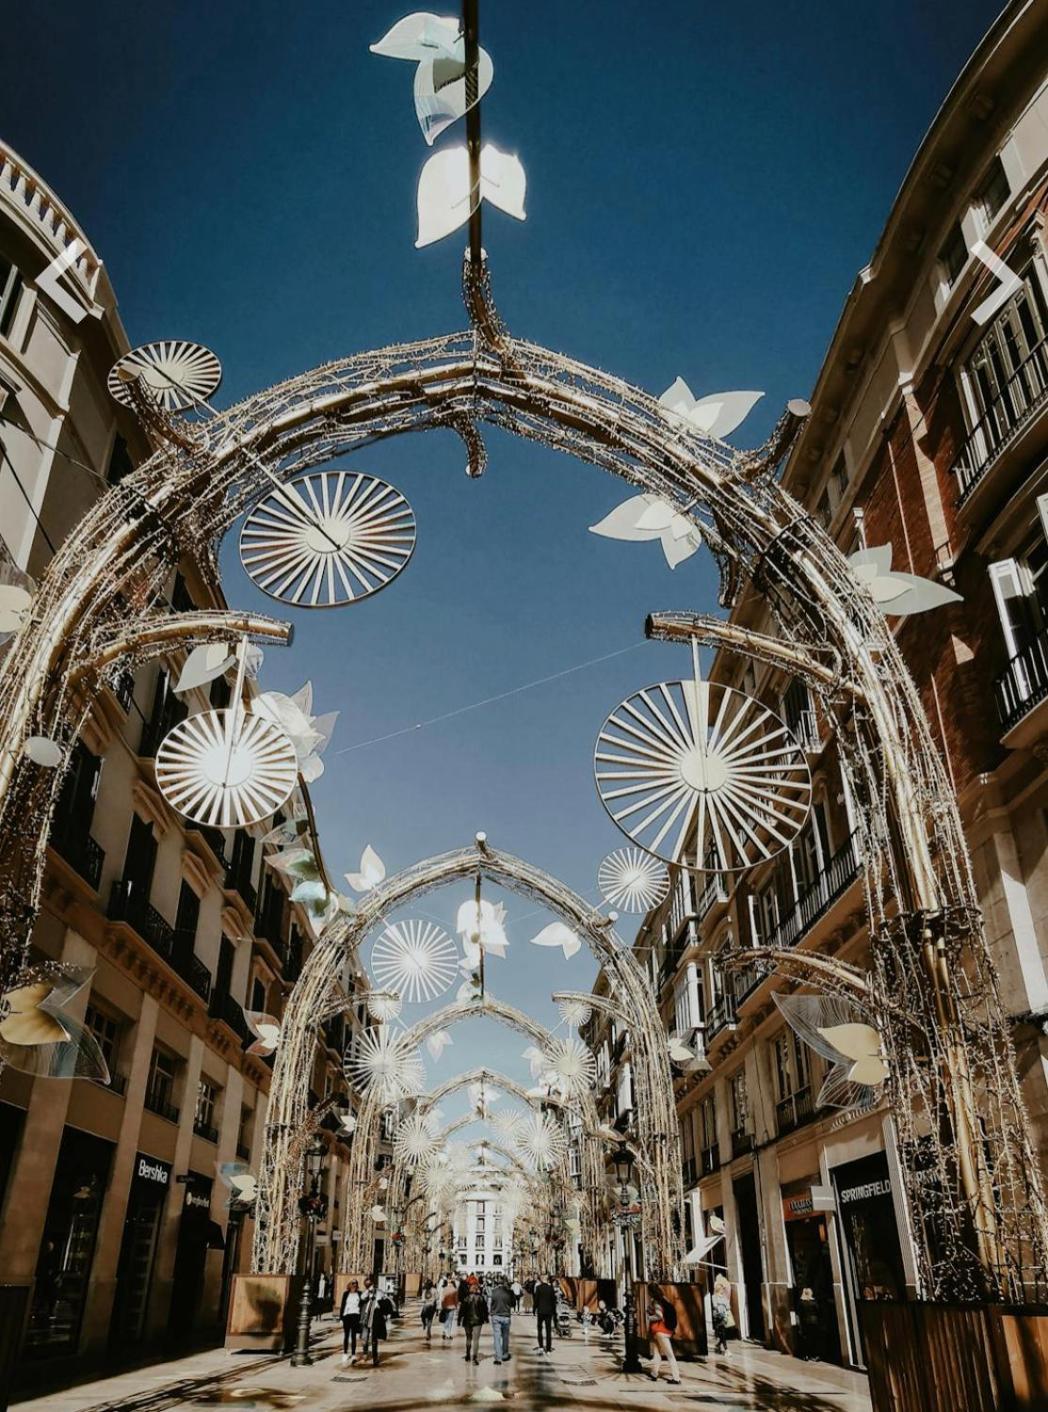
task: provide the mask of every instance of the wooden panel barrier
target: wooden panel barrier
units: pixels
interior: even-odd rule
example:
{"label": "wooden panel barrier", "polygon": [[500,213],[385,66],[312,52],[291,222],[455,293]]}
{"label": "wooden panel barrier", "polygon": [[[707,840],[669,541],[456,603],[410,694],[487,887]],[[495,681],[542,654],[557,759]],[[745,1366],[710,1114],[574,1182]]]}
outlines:
{"label": "wooden panel barrier", "polygon": [[[704,1357],[708,1351],[708,1346],[704,1299],[706,1286],[702,1283],[675,1283],[661,1280],[657,1286],[663,1295],[675,1308],[677,1315],[677,1328],[673,1341],[677,1355]],[[639,1282],[634,1285],[638,1337],[642,1342],[648,1339],[647,1311],[653,1284]]]}

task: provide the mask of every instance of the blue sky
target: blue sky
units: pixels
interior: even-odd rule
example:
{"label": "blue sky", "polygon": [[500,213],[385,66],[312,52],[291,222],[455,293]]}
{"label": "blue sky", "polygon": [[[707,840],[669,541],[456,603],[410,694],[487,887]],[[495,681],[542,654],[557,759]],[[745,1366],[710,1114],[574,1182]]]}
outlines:
{"label": "blue sky", "polygon": [[[657,394],[682,374],[696,393],[755,386],[768,394],[734,438],[741,446],[761,441],[787,398],[808,393],[854,274],[867,261],[919,139],[996,9],[975,0],[883,0],[862,10],[834,3],[659,3],[482,0],[480,32],[496,68],[484,109],[485,138],[520,156],[529,175],[526,224],[490,212],[484,228],[500,310],[514,332],[619,374]],[[346,353],[462,328],[460,236],[415,250],[415,179],[427,154],[410,100],[413,68],[367,50],[409,8],[379,0],[117,4],[52,3],[22,8],[17,61],[5,65],[0,132],[68,203],[108,267],[132,343],[177,336],[212,346],[226,369],[217,405]],[[591,749],[603,718],[626,695],[685,666],[683,649],[641,642],[646,612],[714,607],[713,564],[703,552],[671,574],[656,546],[612,543],[586,531],[629,492],[604,473],[489,431],[490,468],[481,482],[466,481],[461,444],[442,432],[367,451],[358,463],[398,484],[417,511],[419,547],[406,573],[377,599],[340,612],[297,613],[294,649],[267,654],[266,684],[291,691],[312,676],[317,709],[343,713],[315,796],[329,865],[341,875],[371,842],[392,869],[469,841],[477,829],[593,897],[598,860],[623,841],[595,798]],[[511,952],[491,965],[498,992],[543,1015],[551,985],[588,986],[594,967],[526,944],[547,919],[509,898]],[[514,1073],[524,1044],[477,1023],[457,1035],[435,1072],[495,1059],[504,1044]],[[373,738],[636,644],[600,665],[382,744]],[[266,608],[225,546],[226,593],[233,604]],[[429,896],[421,909],[450,926],[459,895]]]}

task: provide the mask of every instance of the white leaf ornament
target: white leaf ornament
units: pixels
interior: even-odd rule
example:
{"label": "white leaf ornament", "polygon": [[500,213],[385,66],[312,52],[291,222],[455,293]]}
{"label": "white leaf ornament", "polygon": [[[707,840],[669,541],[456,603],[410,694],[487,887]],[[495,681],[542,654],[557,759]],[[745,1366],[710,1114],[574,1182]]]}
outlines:
{"label": "white leaf ornament", "polygon": [[89,981],[93,971],[66,967],[48,962],[30,969],[16,985],[0,996],[0,1058],[14,1069],[43,1078],[71,1079],[79,1076],[107,1085],[110,1079],[108,1066],[93,1034],[78,1020],[67,1013],[67,1006]]}
{"label": "white leaf ornament", "polygon": [[[428,159],[420,175],[417,194],[418,222],[417,248],[421,248],[449,235],[468,221],[472,211],[468,153],[464,146],[437,151]],[[490,143],[482,148],[479,198],[488,201],[516,219],[525,220],[526,176],[518,157],[500,152]]]}
{"label": "white leaf ornament", "polygon": [[173,688],[176,693],[181,693],[204,685],[218,678],[235,663],[236,658],[228,643],[218,642],[201,645],[191,651],[184,664],[177,683]]}
{"label": "white leaf ornament", "polygon": [[243,1162],[234,1161],[216,1164],[219,1176],[223,1183],[230,1188],[229,1206],[239,1203],[247,1205],[254,1203],[257,1197],[257,1177]]}
{"label": "white leaf ornament", "polygon": [[438,1060],[446,1047],[453,1045],[453,1038],[447,1030],[440,1030],[426,1038],[425,1043],[428,1052],[433,1060]]}
{"label": "white leaf ornament", "polygon": [[266,1057],[275,1052],[282,1039],[282,1030],[280,1020],[266,1013],[244,1010],[244,1018],[249,1028],[256,1038],[246,1051],[249,1054]]}
{"label": "white leaf ornament", "polygon": [[33,600],[32,594],[23,587],[13,584],[0,584],[0,633],[18,633],[28,621],[31,612]]}
{"label": "white leaf ornament", "polygon": [[709,394],[696,400],[683,378],[679,378],[659,397],[659,403],[674,421],[703,434],[720,439],[724,438],[739,426],[764,393],[757,391],[739,391]]}
{"label": "white leaf ornament", "polygon": [[63,761],[63,752],[61,746],[49,737],[41,736],[31,736],[26,739],[23,745],[23,752],[29,760],[41,767],[50,769],[57,768]]}
{"label": "white leaf ornament", "polygon": [[503,903],[494,904],[484,898],[478,903],[473,899],[460,905],[456,919],[456,930],[461,938],[467,961],[475,965],[479,960],[478,948],[504,958],[508,942],[504,927],[506,911]]}
{"label": "white leaf ornament", "polygon": [[369,46],[370,52],[380,56],[410,61],[421,62],[437,53],[450,53],[459,36],[459,22],[456,18],[442,17],[426,12],[417,12],[406,16],[395,23],[380,40]]}
{"label": "white leaf ornament", "polygon": [[347,1135],[351,1135],[355,1132],[357,1125],[357,1119],[354,1113],[350,1111],[340,1114],[339,1121],[340,1130]]}
{"label": "white leaf ornament", "polygon": [[915,575],[891,570],[893,547],[889,544],[880,546],[861,550],[849,557],[849,563],[854,573],[866,586],[877,604],[887,616],[909,616],[928,611],[950,603],[962,601],[962,596],[942,584]]}
{"label": "white leaf ornament", "polygon": [[701,530],[689,518],[661,497],[645,494],[629,498],[596,524],[589,527],[591,532],[609,538],[634,542],[642,542],[658,539],[669,567],[674,568],[697,551],[702,545]]}
{"label": "white leaf ornament", "polygon": [[493,65],[489,53],[478,46],[477,80],[472,99],[468,94],[464,39],[457,38],[450,52],[433,56],[419,63],[414,80],[414,98],[416,113],[425,140],[430,147],[440,135],[480,100],[491,86],[493,75]]}
{"label": "white leaf ornament", "polygon": [[869,1017],[857,1004],[832,995],[785,995],[776,992],[772,999],[795,1033],[830,1065],[817,1099],[818,1105],[865,1110],[875,1105],[888,1070],[879,1033],[869,1022]]}
{"label": "white leaf ornament", "polygon": [[542,947],[561,947],[565,959],[571,959],[581,948],[582,943],[574,931],[562,922],[554,922],[544,928],[541,932],[531,939],[531,944]]}
{"label": "white leaf ornament", "polygon": [[385,864],[370,844],[365,847],[361,859],[359,872],[345,874],[346,879],[354,890],[360,892],[367,892],[383,881],[386,876]]}

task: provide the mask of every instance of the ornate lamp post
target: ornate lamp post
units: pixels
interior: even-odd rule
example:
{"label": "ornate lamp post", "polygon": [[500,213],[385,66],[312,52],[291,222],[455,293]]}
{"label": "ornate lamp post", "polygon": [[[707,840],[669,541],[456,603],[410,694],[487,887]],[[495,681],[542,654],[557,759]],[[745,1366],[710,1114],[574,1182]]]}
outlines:
{"label": "ornate lamp post", "polygon": [[291,1359],[291,1365],[297,1367],[311,1366],[313,1362],[309,1350],[309,1345],[313,1300],[313,1264],[316,1223],[326,1215],[328,1203],[327,1197],[320,1194],[319,1181],[326,1149],[322,1139],[317,1135],[305,1154],[306,1173],[309,1183],[307,1192],[301,1199],[299,1205],[301,1213],[306,1218],[305,1269],[304,1281],[300,1304],[296,1349]]}
{"label": "ornate lamp post", "polygon": [[644,1371],[637,1352],[636,1317],[633,1288],[632,1253],[633,1232],[639,1221],[639,1211],[631,1200],[629,1190],[634,1158],[628,1146],[623,1142],[612,1155],[620,1190],[619,1207],[614,1218],[622,1233],[624,1270],[624,1328],[625,1346],[622,1373],[630,1374]]}

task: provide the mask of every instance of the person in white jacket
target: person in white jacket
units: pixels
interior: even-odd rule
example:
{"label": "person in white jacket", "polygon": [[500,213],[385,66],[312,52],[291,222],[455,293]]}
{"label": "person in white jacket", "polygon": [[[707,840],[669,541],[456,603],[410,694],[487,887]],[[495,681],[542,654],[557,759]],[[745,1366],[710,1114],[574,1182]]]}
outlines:
{"label": "person in white jacket", "polygon": [[349,1285],[342,1297],[340,1315],[343,1327],[343,1347],[342,1362],[343,1366],[356,1362],[356,1349],[357,1337],[361,1328],[361,1298],[358,1282],[354,1280]]}

